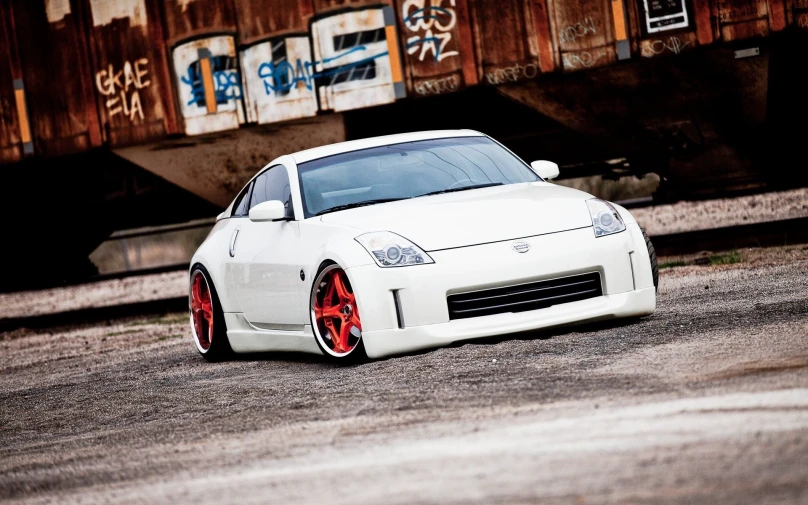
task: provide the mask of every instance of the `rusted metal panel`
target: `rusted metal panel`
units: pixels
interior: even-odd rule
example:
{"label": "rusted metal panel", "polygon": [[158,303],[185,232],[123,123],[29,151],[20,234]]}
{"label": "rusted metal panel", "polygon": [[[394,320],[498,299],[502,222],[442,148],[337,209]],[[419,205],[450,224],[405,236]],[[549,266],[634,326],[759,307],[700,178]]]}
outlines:
{"label": "rusted metal panel", "polygon": [[101,138],[95,101],[92,95],[92,77],[86,52],[87,48],[80,12],[75,12],[77,5],[66,0],[33,0],[25,3],[18,3],[13,6],[13,18],[22,70],[22,83],[30,118],[30,124],[34,150],[38,155],[53,156],[83,151],[101,143]]}
{"label": "rusted metal panel", "polygon": [[330,11],[343,10],[350,8],[355,8],[374,7],[382,5],[388,5],[392,6],[392,0],[313,0],[314,9],[317,14],[323,14]]}
{"label": "rusted metal panel", "polygon": [[334,12],[318,16],[311,26],[311,33],[314,56],[313,68],[315,72],[312,76],[316,84],[321,109],[339,111],[354,109],[389,103],[406,96],[396,26],[395,12],[391,7],[385,6]]}
{"label": "rusted metal panel", "polygon": [[121,146],[158,139],[166,134],[166,121],[162,96],[172,93],[161,92],[168,83],[164,80],[165,72],[160,68],[165,62],[151,35],[150,25],[160,22],[150,17],[144,0],[89,0],[91,54],[92,52],[94,85],[103,128],[108,142],[113,146]]}
{"label": "rusted metal panel", "polygon": [[314,12],[314,7],[311,0],[234,0],[235,4],[238,23],[238,46],[246,46],[258,41],[290,34],[300,34],[308,32],[308,23]]}
{"label": "rusted metal panel", "polygon": [[242,82],[239,70],[234,37],[227,35],[220,35],[190,41],[176,46],[172,52],[172,62],[176,78],[175,84],[182,117],[184,122],[184,130],[187,135],[196,135],[238,128],[245,120],[242,101]]}
{"label": "rusted metal panel", "polygon": [[788,0],[786,11],[788,24],[802,30],[808,30],[808,0]]}
{"label": "rusted metal panel", "polygon": [[396,5],[401,44],[407,56],[405,70],[408,82],[408,89],[417,96],[437,95],[455,91],[476,83],[476,71],[467,4],[466,0],[398,0]]}
{"label": "rusted metal panel", "polygon": [[768,0],[769,19],[770,29],[773,31],[781,31],[787,26],[786,5],[786,0]]}
{"label": "rusted metal panel", "polygon": [[692,0],[695,26],[698,41],[700,45],[704,45],[711,44],[715,38],[713,27],[713,21],[712,8],[709,0]]}
{"label": "rusted metal panel", "polygon": [[9,163],[20,160],[23,155],[23,136],[30,142],[30,126],[27,121],[28,113],[24,98],[24,89],[21,97],[15,88],[15,80],[22,84],[19,62],[17,57],[16,40],[12,32],[10,4],[0,4],[0,54],[7,56],[0,61],[0,163]]}
{"label": "rusted metal panel", "polygon": [[490,2],[483,0],[472,0],[469,5],[472,15],[472,21],[479,76],[482,84],[495,85],[535,78],[540,73],[539,50],[535,31],[534,14],[530,0],[504,0],[496,2]]}
{"label": "rusted metal panel", "polygon": [[[555,38],[560,55],[561,65],[564,71],[574,71],[603,66],[616,61],[617,57],[616,46],[616,26],[621,32],[621,42],[627,40],[624,5],[621,0],[585,0],[563,1],[556,0],[550,4],[551,22],[554,28]],[[613,10],[612,3],[619,3],[619,8]]]}
{"label": "rusted metal panel", "polygon": [[164,7],[165,25],[167,29],[166,37],[171,46],[187,38],[204,34],[230,32],[236,33],[236,17],[234,5],[231,0],[164,0]]}
{"label": "rusted metal panel", "polygon": [[716,6],[719,29],[719,35],[723,41],[729,41],[768,35],[770,30],[768,1],[764,0],[717,0]]}

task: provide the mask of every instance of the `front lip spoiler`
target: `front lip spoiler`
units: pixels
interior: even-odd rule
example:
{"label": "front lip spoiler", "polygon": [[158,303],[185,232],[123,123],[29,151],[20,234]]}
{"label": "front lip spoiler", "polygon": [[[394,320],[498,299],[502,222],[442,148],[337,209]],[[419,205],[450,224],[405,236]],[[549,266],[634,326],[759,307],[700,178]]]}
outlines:
{"label": "front lip spoiler", "polygon": [[423,250],[428,253],[444,251],[484,245],[508,242],[518,240],[523,240],[538,237],[579,230],[593,227],[593,225],[591,225],[574,228],[550,232],[536,235],[522,236],[499,240],[469,244],[459,246],[436,249]]}

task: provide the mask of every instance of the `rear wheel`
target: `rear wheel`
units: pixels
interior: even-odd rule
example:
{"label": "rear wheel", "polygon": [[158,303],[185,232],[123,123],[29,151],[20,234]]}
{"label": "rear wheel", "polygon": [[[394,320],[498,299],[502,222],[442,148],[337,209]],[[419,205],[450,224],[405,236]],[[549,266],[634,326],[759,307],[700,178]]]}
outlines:
{"label": "rear wheel", "polygon": [[336,264],[331,263],[322,266],[313,283],[310,304],[312,326],[317,344],[326,356],[341,362],[354,362],[366,359],[362,337],[362,328],[359,310],[353,290],[344,270]]}
{"label": "rear wheel", "polygon": [[653,282],[656,291],[658,289],[658,262],[656,252],[654,247],[650,239],[645,230],[641,226],[641,229],[646,245],[651,263],[652,268]]}
{"label": "rear wheel", "polygon": [[193,269],[191,276],[190,297],[191,326],[194,339],[197,349],[204,358],[210,361],[216,361],[224,359],[230,356],[232,352],[227,336],[223,313],[215,289],[207,271],[202,266],[198,266]]}

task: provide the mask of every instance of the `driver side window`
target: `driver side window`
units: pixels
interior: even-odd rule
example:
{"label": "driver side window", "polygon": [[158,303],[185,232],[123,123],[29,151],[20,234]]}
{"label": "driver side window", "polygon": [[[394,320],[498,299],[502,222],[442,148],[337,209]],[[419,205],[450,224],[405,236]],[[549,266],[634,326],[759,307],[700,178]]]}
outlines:
{"label": "driver side window", "polygon": [[249,205],[249,209],[265,201],[278,200],[284,203],[287,218],[293,217],[293,210],[291,196],[291,189],[287,171],[285,166],[281,165],[275,165],[267,170],[256,178],[254,182],[254,187]]}

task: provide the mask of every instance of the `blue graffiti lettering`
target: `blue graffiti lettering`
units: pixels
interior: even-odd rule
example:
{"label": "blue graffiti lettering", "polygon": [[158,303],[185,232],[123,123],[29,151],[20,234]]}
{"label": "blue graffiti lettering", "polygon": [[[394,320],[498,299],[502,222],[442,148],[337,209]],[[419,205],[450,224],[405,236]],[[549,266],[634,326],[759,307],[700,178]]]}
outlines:
{"label": "blue graffiti lettering", "polygon": [[[228,56],[213,56],[210,61],[217,105],[227,104],[229,101],[241,99],[243,94],[241,81],[235,58]],[[189,65],[186,75],[181,76],[181,81],[191,87],[189,100],[186,105],[196,105],[200,107],[206,107],[204,83],[202,77],[200,64],[198,60]]]}
{"label": "blue graffiti lettering", "polygon": [[441,49],[443,44],[440,38],[433,36],[432,37],[416,38],[411,39],[406,46],[409,48],[423,44],[432,44],[431,48],[432,47],[435,54],[434,57],[434,62],[437,63],[440,59]]}
{"label": "blue graffiti lettering", "polygon": [[426,14],[426,10],[427,11],[437,12],[442,14],[451,16],[453,15],[452,11],[439,7],[432,6],[428,7],[422,8],[416,10],[411,13],[404,19],[404,23],[407,24],[411,21],[415,21],[423,19],[438,19],[438,16],[431,14]]}
{"label": "blue graffiti lettering", "polygon": [[[304,61],[297,59],[294,65],[285,59],[274,62],[264,62],[258,67],[257,74],[259,78],[263,80],[266,95],[270,95],[274,92],[279,95],[287,94],[291,89],[297,87],[301,82],[308,90],[312,90],[316,79],[332,77],[330,85],[338,81],[372,78],[375,74],[375,69],[372,73],[359,67],[367,68],[370,63],[377,59],[388,55],[387,50],[361,60],[327,69],[321,72],[311,72],[318,62]],[[321,64],[327,64],[343,58],[351,53],[367,50],[366,46],[361,45],[350,49],[333,57],[323,59]],[[351,72],[358,69],[363,70],[362,74]]]}

